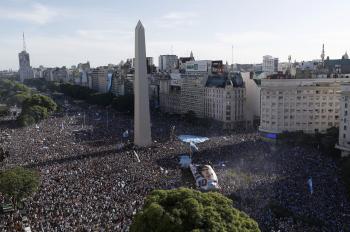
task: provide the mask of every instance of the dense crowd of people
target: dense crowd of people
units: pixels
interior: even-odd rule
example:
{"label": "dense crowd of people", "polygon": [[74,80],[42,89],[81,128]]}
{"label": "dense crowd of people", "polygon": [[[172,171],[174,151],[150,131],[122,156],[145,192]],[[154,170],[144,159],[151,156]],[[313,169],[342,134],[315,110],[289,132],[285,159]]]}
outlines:
{"label": "dense crowd of people", "polygon": [[[182,186],[194,188],[194,183],[187,171],[181,170],[178,164],[178,156],[189,152],[189,146],[176,139],[173,135],[188,134],[207,136],[209,140],[198,145],[199,150],[193,157],[195,163],[208,163],[212,165],[218,176],[221,192],[234,200],[235,207],[247,213],[258,222],[263,231],[345,231],[350,221],[350,204],[346,199],[344,185],[340,179],[336,163],[330,158],[323,155],[318,150],[298,147],[280,147],[261,141],[256,132],[236,132],[224,133],[214,126],[210,129],[199,126],[190,126],[177,117],[162,117],[158,115],[152,115],[152,131],[153,145],[148,148],[137,149],[132,146],[132,116],[118,113],[111,110],[71,104],[62,112],[56,114],[36,125],[24,128],[11,128],[2,123],[1,127],[2,146],[10,152],[2,168],[9,168],[19,165],[39,170],[41,180],[39,191],[26,201],[25,210],[33,231],[127,231],[136,212],[142,207],[145,196],[154,189],[170,189]],[[0,215],[0,231],[13,231],[18,224],[18,213]],[[277,217],[269,206],[272,201],[294,214],[287,217]],[[313,179],[314,193],[310,193],[306,181],[311,175]],[[318,229],[311,220],[322,223]],[[303,221],[299,218],[310,218]]]}

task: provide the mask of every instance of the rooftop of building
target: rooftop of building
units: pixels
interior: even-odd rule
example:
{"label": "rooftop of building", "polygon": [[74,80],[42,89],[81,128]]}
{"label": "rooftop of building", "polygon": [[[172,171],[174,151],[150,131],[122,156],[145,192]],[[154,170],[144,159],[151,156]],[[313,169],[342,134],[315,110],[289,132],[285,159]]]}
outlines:
{"label": "rooftop of building", "polygon": [[209,75],[206,83],[205,86],[208,87],[224,88],[228,85],[230,85],[234,87],[243,87],[243,79],[241,73],[237,72],[234,72],[226,74]]}

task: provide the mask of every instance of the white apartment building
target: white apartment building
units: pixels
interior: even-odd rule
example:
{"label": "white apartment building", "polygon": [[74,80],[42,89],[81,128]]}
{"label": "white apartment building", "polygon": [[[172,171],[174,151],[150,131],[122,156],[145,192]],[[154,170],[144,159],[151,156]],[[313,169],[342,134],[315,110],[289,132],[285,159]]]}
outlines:
{"label": "white apartment building", "polygon": [[339,135],[339,139],[338,143],[335,147],[341,150],[341,154],[344,158],[344,156],[349,156],[350,154],[350,83],[346,83],[341,85],[341,89],[340,108],[340,114]]}
{"label": "white apartment building", "polygon": [[274,73],[278,71],[278,58],[275,58],[269,55],[265,55],[267,56],[263,56],[263,58],[262,71],[267,73],[270,74]]}
{"label": "white apartment building", "polygon": [[341,84],[350,82],[350,79],[342,78],[337,79],[263,79],[261,85],[261,117],[259,129],[261,133],[276,134],[286,131],[302,131],[306,133],[313,133],[317,132],[324,133],[329,128],[334,126],[338,128],[340,119],[340,88]]}

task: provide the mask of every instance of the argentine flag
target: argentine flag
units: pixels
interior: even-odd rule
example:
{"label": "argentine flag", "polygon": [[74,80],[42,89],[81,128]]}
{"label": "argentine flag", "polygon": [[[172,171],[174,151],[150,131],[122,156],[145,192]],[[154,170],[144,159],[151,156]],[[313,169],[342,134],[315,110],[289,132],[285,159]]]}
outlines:
{"label": "argentine flag", "polygon": [[195,145],[196,144],[191,141],[190,144],[191,151],[194,152],[194,151],[197,152],[199,151],[198,147]]}

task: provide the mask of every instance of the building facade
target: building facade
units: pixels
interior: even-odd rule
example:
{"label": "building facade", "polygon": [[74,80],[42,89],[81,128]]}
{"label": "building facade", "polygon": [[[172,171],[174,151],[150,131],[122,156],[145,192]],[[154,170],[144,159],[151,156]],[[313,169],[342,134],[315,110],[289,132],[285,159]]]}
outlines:
{"label": "building facade", "polygon": [[261,117],[259,130],[262,134],[266,133],[271,134],[278,134],[287,131],[302,131],[306,133],[313,133],[317,132],[324,133],[329,127],[338,127],[340,119],[340,88],[341,84],[350,82],[350,79],[337,79],[279,79],[275,80],[267,79],[261,81]]}
{"label": "building facade", "polygon": [[92,87],[92,89],[96,91],[101,93],[105,93],[108,92],[108,69],[104,67],[99,67],[94,69],[93,69],[91,73]]}
{"label": "building facade", "polygon": [[242,77],[240,73],[235,73],[222,75],[194,74],[185,74],[173,75],[173,78],[169,75],[159,78],[160,86],[160,107],[162,111],[175,114],[185,114],[190,111],[194,112],[197,117],[202,118],[210,118],[222,122],[225,128],[232,128],[245,120],[245,110],[246,94]]}
{"label": "building facade", "polygon": [[171,72],[173,70],[178,68],[178,57],[175,55],[160,55],[159,58],[159,65],[158,67],[159,71],[164,72]]}
{"label": "building facade", "polygon": [[259,125],[260,121],[260,112],[261,98],[260,94],[261,90],[260,81],[259,79],[254,79],[254,73],[252,72],[244,72],[246,73],[242,73],[242,76],[246,93],[245,111],[245,120],[252,125]]}
{"label": "building facade", "polygon": [[203,118],[204,116],[204,92],[205,84],[207,79],[207,75],[198,75],[184,74],[180,76],[182,80],[181,87],[181,95],[180,99],[181,105],[181,113],[184,114],[190,112],[188,111],[193,111],[197,117]]}
{"label": "building facade", "polygon": [[22,82],[26,79],[34,78],[34,74],[32,69],[30,65],[30,60],[29,53],[27,53],[24,49],[23,51],[19,53],[19,73],[20,81]]}
{"label": "building facade", "polygon": [[242,77],[240,73],[231,73],[227,76],[219,75],[209,76],[204,90],[204,117],[211,118],[224,123],[225,128],[233,128],[237,126],[245,120],[245,116],[244,111],[245,107],[245,90],[243,81]]}
{"label": "building facade", "polygon": [[274,73],[278,71],[278,58],[275,58],[269,55],[265,55],[267,56],[263,56],[263,58],[262,71],[267,73],[270,74]]}
{"label": "building facade", "polygon": [[181,100],[180,102],[181,96],[181,79],[172,79],[171,80],[170,75],[164,75],[160,77],[159,78],[159,101],[162,112],[165,112],[173,114],[180,114],[181,112]]}
{"label": "building facade", "polygon": [[335,147],[341,150],[341,154],[343,157],[348,156],[350,155],[350,83],[349,83],[341,85],[340,111],[340,115],[339,134],[339,139],[338,143]]}
{"label": "building facade", "polygon": [[52,69],[52,77],[53,81],[62,82],[67,83],[65,82],[69,82],[70,78],[68,70],[66,67],[57,68],[59,67]]}

